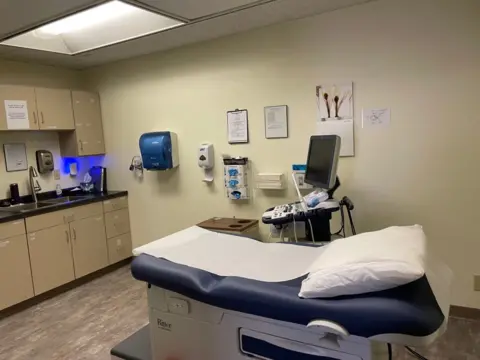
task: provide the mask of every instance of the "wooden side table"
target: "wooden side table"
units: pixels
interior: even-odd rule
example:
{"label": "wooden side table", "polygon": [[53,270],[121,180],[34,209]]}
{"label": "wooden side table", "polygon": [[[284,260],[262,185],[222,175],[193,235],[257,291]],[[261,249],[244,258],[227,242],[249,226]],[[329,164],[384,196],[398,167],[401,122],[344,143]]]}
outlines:
{"label": "wooden side table", "polygon": [[202,228],[213,231],[230,234],[245,236],[253,238],[257,240],[261,239],[260,238],[259,229],[259,221],[250,219],[231,218],[227,218],[213,217],[196,225]]}

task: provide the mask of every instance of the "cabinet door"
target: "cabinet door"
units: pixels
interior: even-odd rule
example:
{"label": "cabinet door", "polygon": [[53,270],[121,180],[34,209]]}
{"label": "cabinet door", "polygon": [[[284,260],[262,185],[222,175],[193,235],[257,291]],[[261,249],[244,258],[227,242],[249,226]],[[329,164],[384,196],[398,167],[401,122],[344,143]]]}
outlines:
{"label": "cabinet door", "polygon": [[[27,130],[39,130],[39,121],[36,103],[35,91],[33,87],[11,86],[0,86],[0,130],[18,129]],[[7,123],[7,110],[5,101],[19,101],[26,102],[26,107],[25,111],[29,122],[23,121],[16,116],[17,120],[12,120]],[[18,114],[21,116],[22,111]]]}
{"label": "cabinet door", "polygon": [[107,240],[108,247],[109,263],[113,264],[132,256],[132,244],[130,232],[119,236],[111,238]]}
{"label": "cabinet door", "polygon": [[36,99],[39,116],[40,129],[51,130],[74,130],[74,121],[71,94],[71,90],[60,89],[35,88]]}
{"label": "cabinet door", "polygon": [[72,91],[72,97],[75,122],[75,126],[78,150],[78,155],[90,155],[105,154],[104,139],[100,103],[98,94],[84,91]]}
{"label": "cabinet door", "polygon": [[74,280],[74,273],[73,262],[71,253],[70,238],[68,225],[64,224],[41,230],[28,234],[28,244],[30,252],[30,257],[35,296]]}
{"label": "cabinet door", "polygon": [[0,241],[0,310],[25,300],[34,296],[28,251],[26,237],[24,234]]}
{"label": "cabinet door", "polygon": [[75,266],[75,276],[78,278],[108,266],[108,256],[105,231],[105,225],[103,215],[101,215],[75,221],[70,224],[70,230],[72,238],[74,264]]}
{"label": "cabinet door", "polygon": [[106,213],[105,218],[107,238],[111,238],[117,236],[130,232],[130,228],[129,213],[128,209],[121,209],[123,210],[118,210]]}

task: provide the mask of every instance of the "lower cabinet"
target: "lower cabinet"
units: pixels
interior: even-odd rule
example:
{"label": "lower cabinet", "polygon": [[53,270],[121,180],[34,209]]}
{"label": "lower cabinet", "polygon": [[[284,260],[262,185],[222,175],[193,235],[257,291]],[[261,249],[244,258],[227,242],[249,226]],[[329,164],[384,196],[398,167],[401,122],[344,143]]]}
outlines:
{"label": "lower cabinet", "polygon": [[16,236],[7,238],[0,241],[0,310],[33,297],[33,292],[31,272],[27,245],[26,234]]}
{"label": "lower cabinet", "polygon": [[108,247],[109,263],[113,264],[132,256],[132,242],[130,232],[116,237],[110,238],[107,241]]}
{"label": "lower cabinet", "polygon": [[6,223],[0,223],[0,311],[6,308],[70,282],[132,256],[132,248],[127,197],[109,200],[105,205],[99,202],[48,213]]}
{"label": "lower cabinet", "polygon": [[76,279],[108,266],[108,255],[106,238],[104,217],[101,215],[75,221],[70,223],[70,233],[72,237],[72,249],[75,273]]}
{"label": "lower cabinet", "polygon": [[70,234],[68,224],[63,224],[44,229],[28,234],[28,244],[30,252],[30,259],[33,281],[35,295],[37,295],[69,282],[75,279],[73,260],[71,255]]}

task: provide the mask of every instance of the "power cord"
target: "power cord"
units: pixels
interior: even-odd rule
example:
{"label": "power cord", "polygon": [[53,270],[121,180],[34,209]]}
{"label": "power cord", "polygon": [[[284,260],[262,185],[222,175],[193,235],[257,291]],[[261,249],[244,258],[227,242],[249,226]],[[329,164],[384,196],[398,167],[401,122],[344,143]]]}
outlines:
{"label": "power cord", "polygon": [[388,358],[389,360],[393,360],[392,349],[392,347],[390,343],[387,343],[388,353]]}
{"label": "power cord", "polygon": [[405,349],[413,356],[418,359],[423,360],[427,360],[429,359],[425,357],[414,350],[408,346],[405,346]]}

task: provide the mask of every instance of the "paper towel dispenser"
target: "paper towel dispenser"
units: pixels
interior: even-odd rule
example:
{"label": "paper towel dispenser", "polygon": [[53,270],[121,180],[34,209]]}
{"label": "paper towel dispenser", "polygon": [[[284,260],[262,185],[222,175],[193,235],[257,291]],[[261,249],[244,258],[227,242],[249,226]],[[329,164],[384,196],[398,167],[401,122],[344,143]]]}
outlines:
{"label": "paper towel dispenser", "polygon": [[146,170],[166,170],[175,168],[179,165],[178,150],[178,142],[176,133],[166,131],[161,132],[152,132],[141,135],[139,142],[140,150],[142,158],[143,166]]}

